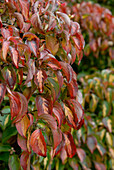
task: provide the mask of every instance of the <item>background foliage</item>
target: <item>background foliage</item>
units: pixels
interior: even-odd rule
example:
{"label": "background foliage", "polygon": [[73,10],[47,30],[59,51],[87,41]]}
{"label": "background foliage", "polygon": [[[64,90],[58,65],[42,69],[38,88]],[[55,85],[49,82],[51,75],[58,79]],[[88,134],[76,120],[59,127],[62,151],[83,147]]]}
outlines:
{"label": "background foliage", "polygon": [[[111,6],[113,5],[113,1],[105,1],[93,0],[95,1],[85,3],[86,1],[82,2],[81,0],[77,1],[72,0],[71,2],[67,1],[58,7],[60,11],[68,14],[71,20],[79,22],[85,40],[85,44],[84,55],[82,60],[79,66],[76,64],[78,63],[77,59],[72,66],[79,77],[77,77],[80,91],[78,92],[79,96],[80,103],[83,105],[85,112],[84,118],[85,120],[83,127],[77,131],[73,129],[71,130],[77,150],[75,155],[73,158],[69,158],[64,148],[52,161],[49,152],[47,153],[47,157],[38,156],[32,155],[31,159],[33,168],[46,169],[46,168],[59,170],[66,169],[91,169],[102,170],[109,169],[109,170],[114,168],[114,124],[111,122],[114,122],[114,68],[113,70],[114,63],[114,48],[113,50],[114,34],[113,32],[114,28],[114,24],[113,9]],[[12,162],[9,166],[16,167],[18,170],[20,167],[19,159],[17,155],[20,157],[21,150],[16,141],[17,130],[16,130],[15,126],[11,126],[11,120],[10,115],[6,114],[10,113],[10,109],[8,105],[10,100],[5,96],[2,108],[1,123],[2,141],[4,145],[1,144],[0,148],[2,152],[0,155],[1,165],[7,169],[8,162]],[[65,129],[69,128],[66,124]],[[92,3],[100,3],[100,5]]]}

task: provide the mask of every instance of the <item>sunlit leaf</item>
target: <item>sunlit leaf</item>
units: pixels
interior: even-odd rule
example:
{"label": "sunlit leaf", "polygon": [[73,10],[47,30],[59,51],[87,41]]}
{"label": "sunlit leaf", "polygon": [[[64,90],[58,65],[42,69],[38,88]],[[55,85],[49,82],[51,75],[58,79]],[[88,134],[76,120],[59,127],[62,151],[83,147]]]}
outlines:
{"label": "sunlit leaf", "polygon": [[30,144],[32,148],[32,150],[36,153],[41,156],[46,156],[46,152],[47,152],[45,140],[43,134],[42,136],[42,132],[38,129],[34,131],[31,136],[30,140]]}
{"label": "sunlit leaf", "polygon": [[26,134],[27,130],[30,125],[30,121],[27,116],[26,114],[20,121],[16,123],[16,127],[19,134],[24,137],[26,138]]}
{"label": "sunlit leaf", "polygon": [[8,41],[4,41],[2,45],[2,56],[5,61],[6,61],[7,54],[9,49],[10,42]]}
{"label": "sunlit leaf", "polygon": [[19,0],[22,11],[22,13],[26,20],[28,21],[29,17],[29,2],[27,1]]}

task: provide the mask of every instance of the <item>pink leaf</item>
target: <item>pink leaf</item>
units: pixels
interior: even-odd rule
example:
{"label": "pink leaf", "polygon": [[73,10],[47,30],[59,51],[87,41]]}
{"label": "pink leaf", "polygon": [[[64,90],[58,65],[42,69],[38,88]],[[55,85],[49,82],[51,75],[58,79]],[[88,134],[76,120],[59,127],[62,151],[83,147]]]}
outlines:
{"label": "pink leaf", "polygon": [[71,25],[70,20],[70,19],[67,14],[60,12],[57,11],[56,14],[62,18],[66,25],[67,24],[70,28],[70,23]]}

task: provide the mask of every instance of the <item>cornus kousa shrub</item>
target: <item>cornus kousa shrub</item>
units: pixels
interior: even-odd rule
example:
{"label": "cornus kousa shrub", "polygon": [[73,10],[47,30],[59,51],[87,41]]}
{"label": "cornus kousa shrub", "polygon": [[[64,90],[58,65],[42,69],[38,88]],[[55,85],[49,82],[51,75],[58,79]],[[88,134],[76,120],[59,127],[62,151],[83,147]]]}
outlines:
{"label": "cornus kousa shrub", "polygon": [[97,64],[97,68],[102,69],[109,67],[113,67],[114,55],[113,43],[114,41],[114,18],[110,10],[106,8],[102,7],[98,4],[90,2],[86,2],[78,3],[66,1],[65,2],[61,4],[61,11],[68,14],[73,20],[78,22],[80,24],[83,36],[84,36],[86,47],[85,45],[84,53],[86,57],[82,60],[82,65],[87,62],[87,66],[85,66],[85,70],[89,69],[88,68],[88,64],[91,66],[95,66],[95,68]]}
{"label": "cornus kousa shrub", "polygon": [[[2,166],[7,163],[9,158],[9,168],[20,169],[20,163],[23,169],[29,169],[38,158],[40,156],[46,157],[48,153],[50,156],[50,160],[61,151],[66,153],[68,157],[73,157],[76,152],[76,146],[72,134],[72,128],[78,130],[82,125],[84,121],[83,117],[84,113],[83,109],[79,101],[80,97],[80,93],[78,91],[77,76],[71,66],[77,58],[79,64],[82,58],[84,44],[84,40],[80,30],[79,23],[71,21],[68,15],[59,11],[60,2],[52,0],[46,1],[37,1],[33,0],[29,1],[25,0],[7,0],[0,3],[0,47],[0,104],[1,102],[0,111],[1,114],[0,119],[0,128],[2,137],[0,146],[3,157],[6,153],[5,162]],[[17,153],[20,154],[18,159]],[[0,160],[3,161],[2,156]],[[18,145],[16,143],[16,137],[17,141]],[[22,152],[20,153],[20,147]]]}

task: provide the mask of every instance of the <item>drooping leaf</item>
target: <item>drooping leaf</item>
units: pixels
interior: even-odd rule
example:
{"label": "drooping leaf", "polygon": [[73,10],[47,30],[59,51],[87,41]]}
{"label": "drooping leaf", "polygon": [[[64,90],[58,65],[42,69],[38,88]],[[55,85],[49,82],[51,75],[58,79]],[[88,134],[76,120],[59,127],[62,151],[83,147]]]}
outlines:
{"label": "drooping leaf", "polygon": [[14,15],[17,19],[17,23],[20,29],[22,29],[24,24],[24,20],[22,14],[17,12],[15,12]]}
{"label": "drooping leaf", "polygon": [[97,142],[97,148],[99,151],[102,157],[106,152],[106,150],[103,145]]}
{"label": "drooping leaf", "polygon": [[29,47],[31,51],[31,53],[32,51],[37,58],[38,46],[39,42],[34,40],[28,41],[27,39],[26,43]]}
{"label": "drooping leaf", "polygon": [[18,132],[21,136],[26,138],[26,134],[27,130],[30,125],[30,121],[27,116],[26,114],[20,121],[16,123],[16,127]]}
{"label": "drooping leaf", "polygon": [[68,157],[72,158],[76,153],[76,146],[74,142],[73,138],[70,132],[68,132],[64,134],[65,138],[65,148],[67,152]]}
{"label": "drooping leaf", "polygon": [[2,27],[1,29],[1,33],[4,38],[5,39],[9,38],[11,35],[9,30]]}
{"label": "drooping leaf", "polygon": [[0,83],[0,105],[2,101],[6,92],[6,85],[2,83]]}
{"label": "drooping leaf", "polygon": [[91,152],[92,154],[96,148],[97,144],[97,141],[95,137],[93,136],[88,136],[87,139],[87,145],[89,149]]}
{"label": "drooping leaf", "polygon": [[43,70],[39,69],[41,70],[36,70],[34,78],[34,81],[37,86],[40,93],[42,93],[44,88],[43,85],[44,87],[44,82],[47,78],[47,74],[46,74],[45,70]]}
{"label": "drooping leaf", "polygon": [[28,67],[28,71],[27,78],[25,82],[25,84],[26,84],[32,80],[33,79],[33,75],[35,75],[35,61],[32,59],[30,59],[30,61],[29,59],[27,63]]}
{"label": "drooping leaf", "polygon": [[61,105],[57,102],[56,102],[53,107],[53,113],[57,119],[59,127],[61,127],[62,122],[63,118],[63,110]]}
{"label": "drooping leaf", "polygon": [[31,22],[34,27],[41,33],[43,33],[43,27],[39,14],[39,12],[35,13],[34,13],[31,18]]}
{"label": "drooping leaf", "polygon": [[11,57],[14,64],[17,69],[18,67],[19,59],[19,55],[17,50],[14,48],[10,46],[9,48],[11,52]]}
{"label": "drooping leaf", "polygon": [[23,170],[27,170],[28,169],[29,170],[30,168],[30,154],[28,152],[24,151],[23,151],[20,158],[20,163],[23,169]]}
{"label": "drooping leaf", "polygon": [[9,49],[10,42],[8,41],[4,41],[2,45],[2,58],[6,61],[7,54]]}
{"label": "drooping leaf", "polygon": [[78,32],[78,33],[75,34],[75,36],[72,36],[72,41],[73,39],[74,43],[78,49],[79,50],[81,51],[84,47],[84,40],[82,34]]}
{"label": "drooping leaf", "polygon": [[76,98],[78,91],[78,85],[76,80],[74,79],[73,78],[71,82],[67,84],[68,92],[71,98]]}
{"label": "drooping leaf", "polygon": [[9,68],[5,68],[2,70],[4,78],[11,90],[12,89],[13,89],[16,82],[16,74],[14,69],[12,68],[14,67],[7,67]]}
{"label": "drooping leaf", "polygon": [[68,25],[70,28],[70,23],[71,25],[70,20],[70,19],[67,14],[57,11],[56,14],[62,18],[66,25]]}
{"label": "drooping leaf", "polygon": [[22,13],[24,17],[26,20],[27,22],[29,19],[29,2],[28,1],[20,0],[19,0],[22,11]]}
{"label": "drooping leaf", "polygon": [[34,131],[31,136],[30,140],[30,144],[32,148],[32,150],[36,153],[41,156],[45,156],[44,157],[46,156],[46,152],[47,152],[45,140],[43,135],[42,134],[41,130],[38,129]]}
{"label": "drooping leaf", "polygon": [[10,89],[7,88],[8,92],[8,94],[10,101],[11,118],[11,121],[15,116],[15,120],[12,122],[15,123],[21,120],[25,114],[26,114],[28,105],[27,100],[24,95],[18,92],[11,92]]}
{"label": "drooping leaf", "polygon": [[70,83],[73,77],[73,70],[71,66],[67,63],[63,62],[60,62],[62,70],[62,71],[68,82],[69,83]]}
{"label": "drooping leaf", "polygon": [[37,96],[36,99],[36,105],[38,113],[38,115],[45,114],[49,114],[50,113],[49,106],[49,101],[43,97],[41,96]]}

